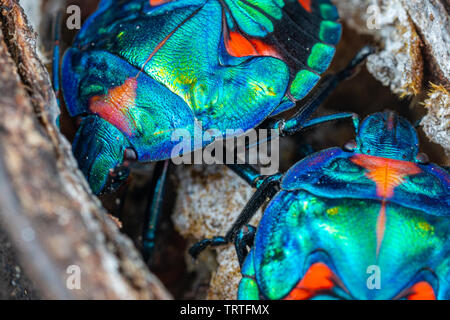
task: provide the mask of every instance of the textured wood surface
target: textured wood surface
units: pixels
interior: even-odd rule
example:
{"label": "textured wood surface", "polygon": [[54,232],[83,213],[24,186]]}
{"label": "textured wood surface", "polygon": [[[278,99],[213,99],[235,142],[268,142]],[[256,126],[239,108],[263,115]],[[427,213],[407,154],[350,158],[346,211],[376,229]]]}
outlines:
{"label": "textured wood surface", "polygon": [[[48,74],[35,53],[35,34],[30,31],[26,18],[16,0],[0,0],[0,196],[0,225],[26,275],[34,285],[41,298],[66,299],[169,299],[170,295],[156,277],[150,273],[129,239],[122,235],[90,190],[84,178],[77,168],[68,143],[54,124],[57,113],[57,107]],[[66,286],[69,275],[67,271],[70,266],[77,266],[81,272],[81,290],[71,290]]]}

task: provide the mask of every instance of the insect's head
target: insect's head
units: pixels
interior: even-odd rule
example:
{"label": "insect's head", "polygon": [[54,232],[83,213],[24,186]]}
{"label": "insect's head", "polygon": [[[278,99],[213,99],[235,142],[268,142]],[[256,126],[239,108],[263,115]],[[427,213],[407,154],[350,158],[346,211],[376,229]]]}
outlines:
{"label": "insect's head", "polygon": [[97,194],[107,190],[112,191],[122,184],[128,178],[129,172],[128,168],[123,165],[124,161],[129,153],[127,147],[129,144],[127,138],[114,126],[108,122],[97,116],[91,115],[83,118],[77,132],[73,145],[73,150],[74,154],[77,159],[79,167],[86,177],[93,192]]}
{"label": "insect's head", "polygon": [[355,147],[356,152],[369,155],[407,161],[421,161],[418,159],[419,151],[419,144],[416,130],[409,121],[392,111],[383,111],[385,112],[374,113],[363,120],[359,127]]}

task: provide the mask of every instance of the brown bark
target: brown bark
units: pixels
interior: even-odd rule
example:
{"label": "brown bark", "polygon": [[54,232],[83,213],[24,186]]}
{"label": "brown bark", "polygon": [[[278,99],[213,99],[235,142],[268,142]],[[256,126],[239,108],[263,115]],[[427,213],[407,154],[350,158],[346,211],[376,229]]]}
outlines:
{"label": "brown bark", "polygon": [[[0,223],[15,252],[20,263],[40,294],[42,298],[79,299],[169,299],[170,295],[155,276],[151,274],[130,240],[121,234],[96,197],[92,195],[84,178],[78,170],[68,142],[59,132],[54,122],[57,111],[56,101],[47,72],[35,53],[35,34],[30,31],[26,18],[16,0],[0,0],[0,219]],[[73,265],[81,268],[81,290],[69,290],[66,285],[68,277],[67,268]]]}

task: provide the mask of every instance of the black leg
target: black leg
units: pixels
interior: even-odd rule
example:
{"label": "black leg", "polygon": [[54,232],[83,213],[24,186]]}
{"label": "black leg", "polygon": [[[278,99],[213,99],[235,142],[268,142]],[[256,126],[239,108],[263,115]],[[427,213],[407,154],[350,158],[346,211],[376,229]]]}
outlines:
{"label": "black leg", "polygon": [[216,236],[216,237],[209,239],[204,239],[200,241],[195,244],[189,249],[189,253],[194,259],[204,250],[208,247],[214,247],[224,245],[230,243],[224,237]]}
{"label": "black leg", "polygon": [[247,255],[248,255],[248,251],[247,247],[251,247],[253,244],[256,232],[256,228],[255,227],[250,225],[246,225],[240,230],[235,239],[235,246],[238,259],[241,268],[243,264]]}
{"label": "black leg", "polygon": [[283,175],[281,174],[274,175],[265,177],[262,181],[257,182],[258,186],[256,191],[246,205],[230,229],[224,237],[218,236],[211,239],[205,239],[193,245],[189,250],[190,255],[195,258],[205,249],[209,246],[218,246],[233,242],[234,242],[238,233],[250,220],[267,199],[273,198],[277,192]]}
{"label": "black leg", "polygon": [[239,176],[251,186],[254,187],[258,187],[258,181],[262,181],[263,177],[254,167],[248,164],[227,164],[227,167],[237,174]]}
{"label": "black leg", "polygon": [[[336,74],[326,76],[316,90],[307,97],[303,105],[300,109],[294,116],[287,120],[278,120],[270,119],[262,125],[262,128],[271,129],[276,129],[279,136],[291,135],[305,128],[314,126],[323,123],[343,119],[347,119],[352,118],[356,132],[359,126],[359,119],[357,115],[353,113],[340,113],[316,118],[310,119],[311,116],[341,82],[349,78],[355,74],[358,66],[370,55],[374,53],[375,49],[369,46],[366,46],[358,52],[358,53],[352,60],[345,69]],[[270,141],[274,136],[270,136],[264,141],[258,141],[258,144]],[[246,147],[248,149],[255,146],[255,144],[247,144]]]}
{"label": "black leg", "polygon": [[225,239],[229,242],[233,241],[240,229],[247,224],[254,215],[259,208],[265,203],[267,199],[272,199],[278,191],[279,186],[283,175],[281,174],[277,174],[272,176],[268,176],[261,182],[256,191],[246,205],[231,228],[226,234]]}
{"label": "black leg", "polygon": [[152,187],[153,193],[151,198],[151,202],[148,210],[148,214],[143,236],[143,254],[145,259],[148,260],[151,256],[154,249],[155,241],[155,236],[162,208],[164,195],[164,191],[166,183],[169,164],[169,160],[165,160],[157,163],[155,169],[152,181]]}
{"label": "black leg", "polygon": [[301,127],[297,127],[295,121],[289,123],[290,119],[287,123],[286,121],[285,125],[281,129],[283,135],[292,134],[300,130],[320,124],[332,121],[343,119],[352,119],[355,129],[359,128],[359,117],[356,113],[343,112],[345,113],[340,113],[323,116],[311,119],[306,121]]}
{"label": "black leg", "polygon": [[306,127],[310,127],[317,124],[329,121],[346,118],[351,118],[356,119],[354,113],[343,113],[322,117],[315,119],[309,120],[311,116],[337,86],[341,82],[353,76],[356,72],[357,66],[361,64],[368,56],[374,53],[375,49],[367,45],[356,55],[345,69],[336,74],[326,76],[322,82],[318,87],[307,99],[302,107],[291,119],[272,122],[268,127],[271,128],[280,130],[280,136],[296,133]]}

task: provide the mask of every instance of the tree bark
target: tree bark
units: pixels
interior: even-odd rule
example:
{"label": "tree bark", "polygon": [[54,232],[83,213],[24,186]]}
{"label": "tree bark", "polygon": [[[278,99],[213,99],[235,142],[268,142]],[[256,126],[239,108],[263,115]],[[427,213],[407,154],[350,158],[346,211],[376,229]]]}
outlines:
{"label": "tree bark", "polygon": [[[72,155],[69,143],[60,133],[55,124],[58,108],[47,71],[37,57],[35,50],[35,35],[30,29],[23,11],[16,0],[0,0],[0,219],[0,223],[21,265],[42,298],[59,299],[170,299],[170,295],[157,278],[149,272],[141,257],[128,238],[121,233],[102,207],[99,201],[91,192]],[[80,288],[77,289],[76,272],[80,271]]]}

